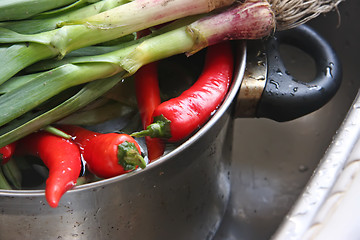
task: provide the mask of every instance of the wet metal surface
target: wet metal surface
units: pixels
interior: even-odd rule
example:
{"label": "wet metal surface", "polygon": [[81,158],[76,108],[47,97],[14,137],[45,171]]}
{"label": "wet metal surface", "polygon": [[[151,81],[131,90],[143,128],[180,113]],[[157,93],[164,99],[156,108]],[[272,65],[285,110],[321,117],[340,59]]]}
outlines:
{"label": "wet metal surface", "polygon": [[[233,162],[232,169],[232,190],[228,208],[221,226],[216,235],[215,240],[269,239],[275,233],[306,185],[331,143],[353,102],[360,86],[358,61],[360,52],[360,33],[357,26],[360,19],[360,1],[346,1],[339,6],[341,22],[337,13],[333,12],[315,19],[308,25],[312,26],[330,42],[338,54],[343,64],[343,83],[337,94],[326,106],[315,112],[299,119],[283,123],[279,123],[264,119],[235,119]],[[299,61],[306,65],[311,62],[297,59],[298,54],[288,54],[289,62],[292,66],[289,71],[300,79],[311,77],[311,72],[301,71]]]}

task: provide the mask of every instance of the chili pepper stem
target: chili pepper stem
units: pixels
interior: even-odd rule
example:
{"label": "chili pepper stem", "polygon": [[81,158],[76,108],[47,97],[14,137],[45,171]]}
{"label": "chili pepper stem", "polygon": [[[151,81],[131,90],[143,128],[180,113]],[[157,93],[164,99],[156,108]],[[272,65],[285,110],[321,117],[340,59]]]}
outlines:
{"label": "chili pepper stem", "polygon": [[151,124],[144,130],[137,132],[131,134],[130,136],[135,137],[142,137],[149,136],[152,138],[171,138],[170,123],[172,122],[162,115],[160,115],[153,120],[155,121]]}
{"label": "chili pepper stem", "polygon": [[134,144],[127,141],[125,141],[125,142],[119,145],[118,146],[118,154],[119,164],[123,166],[126,171],[131,170],[132,170],[137,166],[138,166],[143,169],[146,167],[146,163],[144,159],[138,151]]}

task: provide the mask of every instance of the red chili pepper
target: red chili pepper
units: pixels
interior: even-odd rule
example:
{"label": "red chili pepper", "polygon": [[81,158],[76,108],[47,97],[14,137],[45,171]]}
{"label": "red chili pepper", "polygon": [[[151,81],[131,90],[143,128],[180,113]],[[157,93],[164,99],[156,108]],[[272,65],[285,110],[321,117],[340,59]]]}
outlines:
{"label": "red chili pepper", "polygon": [[94,132],[78,126],[72,125],[62,125],[58,127],[65,132],[73,136],[74,142],[78,144],[82,155],[90,171],[97,176],[103,178],[109,178],[129,172],[139,167],[144,168],[146,167],[146,163],[141,155],[140,147],[136,141],[133,138],[126,134],[110,133],[103,134]]}
{"label": "red chili pepper", "polygon": [[17,155],[31,155],[39,157],[49,169],[49,175],[46,181],[45,195],[48,203],[51,207],[56,208],[63,194],[68,190],[74,187],[81,170],[81,157],[79,147],[74,142],[44,131],[40,131],[31,134],[20,140],[17,145],[16,152]]}
{"label": "red chili pepper", "polygon": [[13,155],[15,151],[16,145],[16,141],[5,146],[0,148],[0,162],[1,164],[5,164],[10,160]]}
{"label": "red chili pepper", "polygon": [[148,129],[132,134],[135,137],[142,137],[147,136],[161,138],[166,138],[172,142],[178,141],[184,139],[199,127],[206,122],[211,115],[218,107],[223,100],[228,90],[233,72],[233,55],[230,41],[226,41],[221,43],[208,47],[203,72],[195,83],[189,89],[185,91],[178,97],[169,100],[159,105],[153,112],[154,122],[146,128]]}
{"label": "red chili pepper", "polygon": [[[161,102],[159,85],[158,78],[157,66],[157,62],[153,62],[142,67],[136,72],[135,77],[135,82],[137,102],[143,126],[144,130],[151,124],[153,120],[152,115],[154,110]],[[158,138],[153,138],[146,136],[144,141],[146,142],[149,161],[153,161],[163,155],[165,147],[163,140]]]}

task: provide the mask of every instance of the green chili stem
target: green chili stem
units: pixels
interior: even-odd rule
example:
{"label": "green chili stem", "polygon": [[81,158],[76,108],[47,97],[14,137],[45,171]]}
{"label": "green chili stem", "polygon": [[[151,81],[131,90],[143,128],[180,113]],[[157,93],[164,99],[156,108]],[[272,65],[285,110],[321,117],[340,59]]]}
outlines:
{"label": "green chili stem", "polygon": [[118,146],[118,154],[119,164],[123,166],[125,170],[131,170],[138,166],[143,169],[146,167],[146,162],[138,151],[134,143],[130,143],[126,141],[119,145]]}
{"label": "green chili stem", "polygon": [[155,118],[153,123],[149,125],[146,129],[138,132],[132,133],[131,136],[136,137],[142,137],[149,136],[152,138],[171,138],[171,131],[170,127],[171,121],[166,118],[162,115]]}

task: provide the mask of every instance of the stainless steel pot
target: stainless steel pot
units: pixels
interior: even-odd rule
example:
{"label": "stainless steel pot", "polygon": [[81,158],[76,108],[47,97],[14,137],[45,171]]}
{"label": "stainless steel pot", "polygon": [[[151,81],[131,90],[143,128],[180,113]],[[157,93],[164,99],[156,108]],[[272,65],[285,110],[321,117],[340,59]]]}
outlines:
{"label": "stainless steel pot", "polygon": [[[290,120],[320,108],[334,95],[339,86],[341,78],[341,68],[336,56],[330,46],[317,34],[308,27],[303,26],[295,30],[277,36],[265,42],[261,41],[248,42],[248,51],[246,55],[246,42],[236,42],[237,67],[236,73],[228,94],[222,105],[210,120],[196,133],[175,149],[143,170],[136,171],[129,174],[76,187],[64,195],[57,209],[52,209],[47,204],[42,190],[22,191],[0,191],[0,239],[107,239],[211,239],[217,230],[226,208],[230,192],[230,177],[233,125],[233,119],[243,113],[250,117],[264,117],[282,121]],[[310,83],[305,83],[292,79],[282,65],[275,44],[282,42],[293,44],[309,52],[317,62],[319,75]],[[262,87],[257,84],[253,88],[249,81],[260,83]],[[290,36],[295,36],[295,41],[290,40]],[[296,41],[300,36],[304,41]],[[241,99],[237,104],[236,98]]]}

